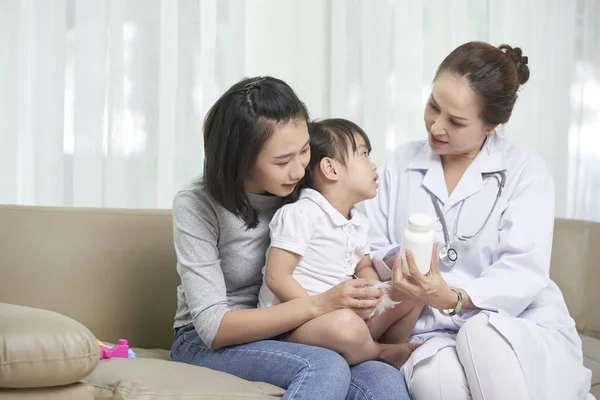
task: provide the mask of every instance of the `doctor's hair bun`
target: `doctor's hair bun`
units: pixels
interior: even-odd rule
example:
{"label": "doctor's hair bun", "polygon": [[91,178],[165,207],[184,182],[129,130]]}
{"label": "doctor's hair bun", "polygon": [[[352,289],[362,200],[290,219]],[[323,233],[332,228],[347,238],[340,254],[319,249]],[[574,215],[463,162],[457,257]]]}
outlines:
{"label": "doctor's hair bun", "polygon": [[480,117],[486,125],[492,126],[507,123],[511,116],[520,86],[529,79],[529,69],[527,65],[527,57],[523,56],[520,48],[514,48],[504,44],[498,47],[484,42],[472,41],[461,45],[454,50],[442,61],[437,70],[434,81],[445,71],[449,71],[467,80],[470,87],[480,100]]}
{"label": "doctor's hair bun", "polygon": [[506,44],[501,44],[498,48],[504,52],[514,63],[517,70],[519,81],[521,85],[525,84],[528,81],[530,73],[528,65],[528,57],[522,55],[522,50],[518,47],[513,48]]}

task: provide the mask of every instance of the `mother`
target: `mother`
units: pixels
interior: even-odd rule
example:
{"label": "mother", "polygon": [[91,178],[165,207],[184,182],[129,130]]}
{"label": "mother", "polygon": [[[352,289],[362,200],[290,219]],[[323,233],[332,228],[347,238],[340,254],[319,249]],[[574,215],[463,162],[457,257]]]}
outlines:
{"label": "mother", "polygon": [[283,81],[270,77],[258,77],[242,80],[234,85],[220,97],[208,113],[204,128],[205,163],[204,176],[187,186],[176,195],[173,206],[174,238],[181,284],[178,288],[178,308],[174,325],[176,333],[171,352],[173,360],[227,372],[247,380],[267,382],[286,389],[284,399],[344,399],[379,400],[408,398],[402,374],[396,369],[379,361],[368,361],[350,368],[340,355],[328,349],[287,342],[289,332],[310,320],[338,309],[355,307],[359,298],[371,297],[360,302],[362,309],[354,309],[358,314],[369,313],[379,301],[380,290],[367,287],[377,282],[364,279],[347,281],[319,295],[292,300],[272,307],[256,309],[269,237],[269,221],[285,199],[293,195],[297,184],[304,175],[310,156],[307,110],[291,88]]}
{"label": "mother", "polygon": [[[413,341],[424,343],[403,367],[410,393],[414,399],[551,399],[585,399],[588,395],[591,373],[583,367],[581,343],[559,288],[549,279],[549,271],[554,215],[554,188],[552,180],[540,157],[511,143],[494,132],[510,118],[520,85],[529,79],[529,69],[520,49],[504,45],[498,48],[482,42],[472,42],[459,46],[439,65],[424,113],[428,141],[410,143],[399,148],[391,157],[382,174],[378,196],[365,206],[371,222],[372,256],[382,278],[393,276],[394,289],[424,301],[427,306],[417,324]],[[401,257],[396,255],[409,215],[422,212],[433,217],[437,240],[442,243],[439,268],[436,244],[430,273],[425,276],[418,273],[412,257],[408,254],[410,277],[401,273]],[[448,248],[454,249],[458,257],[454,264],[448,255]]]}

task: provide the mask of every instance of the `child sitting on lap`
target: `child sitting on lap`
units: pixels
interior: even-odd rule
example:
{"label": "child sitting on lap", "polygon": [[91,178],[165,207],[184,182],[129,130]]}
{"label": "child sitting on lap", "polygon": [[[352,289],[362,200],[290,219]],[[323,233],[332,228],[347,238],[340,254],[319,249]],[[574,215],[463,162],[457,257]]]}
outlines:
{"label": "child sitting on lap", "polygon": [[[354,207],[357,203],[375,197],[378,188],[376,166],[369,158],[371,147],[369,139],[363,130],[352,122],[342,119],[329,119],[309,124],[311,157],[305,178],[305,188],[301,189],[298,200],[279,209],[271,221],[271,244],[268,251],[263,283],[259,295],[259,307],[266,307],[299,297],[319,294],[354,276],[379,280],[369,255],[368,220]],[[311,320],[293,331],[288,341],[324,347],[339,352],[351,366],[367,360],[380,360],[399,368],[408,358],[417,345],[406,343],[422,310],[423,305],[395,294],[393,300],[402,302],[390,310],[365,320],[360,315],[365,312],[358,299],[355,308],[338,310]]]}

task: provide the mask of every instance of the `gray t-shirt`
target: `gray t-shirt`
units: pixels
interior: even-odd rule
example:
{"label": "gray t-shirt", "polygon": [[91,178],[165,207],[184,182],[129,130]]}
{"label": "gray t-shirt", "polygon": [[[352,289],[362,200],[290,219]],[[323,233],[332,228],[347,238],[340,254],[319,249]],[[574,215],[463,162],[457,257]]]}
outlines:
{"label": "gray t-shirt", "polygon": [[211,346],[224,314],[231,309],[248,309],[257,307],[259,289],[262,282],[262,268],[265,263],[265,255],[270,241],[269,223],[274,214],[282,204],[282,199],[275,196],[258,195],[247,193],[253,205],[259,212],[259,225],[255,228],[247,230],[244,222],[221,206],[205,191],[202,180],[197,180],[176,194],[173,205],[174,242],[177,256],[177,270],[183,283],[177,288],[178,306],[174,324],[175,329],[192,322],[204,343]]}

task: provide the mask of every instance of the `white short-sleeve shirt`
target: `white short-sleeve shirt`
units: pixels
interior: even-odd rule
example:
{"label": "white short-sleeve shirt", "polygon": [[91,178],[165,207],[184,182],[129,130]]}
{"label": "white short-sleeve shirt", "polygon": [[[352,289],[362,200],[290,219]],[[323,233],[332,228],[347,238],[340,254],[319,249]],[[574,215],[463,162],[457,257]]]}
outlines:
{"label": "white short-sleeve shirt", "polygon": [[[271,243],[267,255],[272,247],[280,248],[297,254],[301,257],[292,275],[310,295],[319,294],[344,281],[352,278],[357,265],[362,258],[370,253],[370,246],[368,240],[368,224],[366,218],[354,207],[351,211],[351,220],[347,219],[328,202],[319,192],[312,189],[303,189],[298,200],[279,209],[274,216],[270,224]],[[265,307],[280,303],[265,284],[263,267],[263,283],[259,295],[259,307]]]}

